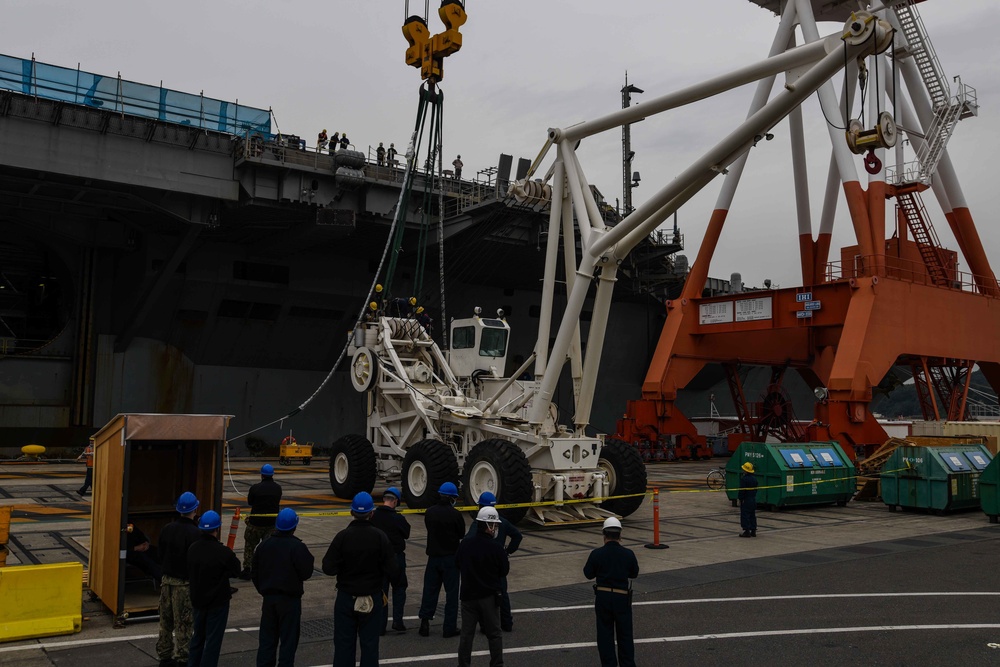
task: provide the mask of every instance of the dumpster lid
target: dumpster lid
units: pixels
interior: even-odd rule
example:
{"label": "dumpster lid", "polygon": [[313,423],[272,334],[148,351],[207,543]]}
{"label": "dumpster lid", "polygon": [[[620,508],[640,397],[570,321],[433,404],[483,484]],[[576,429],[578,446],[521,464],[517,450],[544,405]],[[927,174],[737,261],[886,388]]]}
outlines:
{"label": "dumpster lid", "polygon": [[970,452],[965,452],[965,456],[976,470],[982,471],[988,466],[990,459],[982,453],[977,451],[972,451]]}
{"label": "dumpster lid", "polygon": [[809,468],[813,467],[812,457],[806,454],[804,450],[800,449],[783,449],[779,451],[789,467],[796,468]]}
{"label": "dumpster lid", "polygon": [[844,464],[837,452],[832,448],[812,448],[811,452],[821,467],[843,467]]}
{"label": "dumpster lid", "polygon": [[952,472],[971,472],[972,468],[969,462],[961,452],[953,451],[941,451],[938,454],[941,459]]}

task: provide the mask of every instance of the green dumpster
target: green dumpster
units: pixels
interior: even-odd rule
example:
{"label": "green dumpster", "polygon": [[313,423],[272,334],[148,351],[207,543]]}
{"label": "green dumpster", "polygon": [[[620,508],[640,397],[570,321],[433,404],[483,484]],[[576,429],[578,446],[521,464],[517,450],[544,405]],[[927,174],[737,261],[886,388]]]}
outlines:
{"label": "green dumpster", "polygon": [[759,486],[757,496],[758,505],[774,509],[786,507],[836,503],[843,507],[853,495],[856,486],[854,465],[837,441],[801,443],[774,443],[742,442],[726,466],[726,494],[735,507],[742,473],[741,466],[748,461],[753,463]]}
{"label": "green dumpster", "polygon": [[957,510],[980,507],[980,478],[993,458],[985,446],[970,444],[955,444],[936,446],[902,446],[896,449],[883,466],[881,477],[881,492],[884,501],[893,512],[899,507],[931,510],[940,513]]}
{"label": "green dumpster", "polygon": [[979,480],[979,490],[982,510],[988,516],[991,523],[997,523],[1000,516],[1000,462],[1000,457],[995,457],[984,469]]}

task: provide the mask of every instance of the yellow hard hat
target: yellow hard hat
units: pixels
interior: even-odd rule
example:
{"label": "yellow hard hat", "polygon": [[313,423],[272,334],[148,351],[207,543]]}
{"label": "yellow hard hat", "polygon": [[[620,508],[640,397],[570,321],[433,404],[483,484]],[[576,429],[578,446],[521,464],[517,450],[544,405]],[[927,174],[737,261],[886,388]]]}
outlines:
{"label": "yellow hard hat", "polygon": [[418,313],[419,314],[424,312],[424,307],[421,306],[416,309],[416,313]]}
{"label": "yellow hard hat", "polygon": [[753,464],[748,461],[744,463],[741,467],[743,471],[750,473],[754,473],[754,468]]}
{"label": "yellow hard hat", "polygon": [[373,301],[371,302],[370,302],[369,306],[371,310],[377,310],[378,306],[377,302]]}
{"label": "yellow hard hat", "polygon": [[417,301],[415,297],[410,297],[409,300],[409,304],[412,305],[416,305]]}
{"label": "yellow hard hat", "polygon": [[328,132],[327,131],[324,127],[323,132],[324,133]]}
{"label": "yellow hard hat", "polygon": [[375,288],[375,290],[377,293],[381,293],[383,291],[383,287],[381,284],[377,284]]}

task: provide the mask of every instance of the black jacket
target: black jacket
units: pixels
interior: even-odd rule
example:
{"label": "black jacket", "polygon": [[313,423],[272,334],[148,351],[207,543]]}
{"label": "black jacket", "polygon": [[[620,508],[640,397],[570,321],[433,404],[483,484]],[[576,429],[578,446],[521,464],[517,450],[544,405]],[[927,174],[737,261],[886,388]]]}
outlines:
{"label": "black jacket", "polygon": [[755,507],[757,494],[758,481],[755,475],[751,473],[745,473],[741,476],[740,483],[740,489],[738,492],[738,500],[751,507]]}
{"label": "black jacket", "polygon": [[465,524],[463,515],[451,505],[450,500],[443,499],[437,504],[427,509],[424,518],[427,534],[426,554],[431,557],[438,556],[450,556],[456,553],[465,534]]}
{"label": "black jacket", "polygon": [[188,581],[187,553],[191,545],[200,539],[201,533],[193,519],[180,516],[174,521],[168,524],[161,530],[159,538],[159,549],[162,559],[162,574]]}
{"label": "black jacket", "polygon": [[584,574],[587,579],[595,579],[598,586],[609,587],[624,590],[629,588],[629,579],[636,578],[639,573],[639,567],[635,554],[629,549],[623,546],[618,541],[612,541],[592,551],[584,568]]}
{"label": "black jacket", "polygon": [[506,552],[498,541],[485,532],[480,531],[473,537],[463,540],[458,550],[456,561],[461,573],[460,600],[478,600],[501,592],[503,579],[509,572],[509,561]]}
{"label": "black jacket", "polygon": [[221,544],[214,534],[203,532],[199,540],[190,546],[187,557],[189,576],[191,603],[193,608],[201,610],[209,610],[221,607],[231,599],[229,578],[240,576],[241,563],[232,550]]}
{"label": "black jacket", "polygon": [[356,596],[381,594],[383,578],[397,576],[398,563],[394,552],[386,534],[366,520],[355,519],[343,530],[335,536],[322,561],[322,569],[325,574],[337,577],[337,590]]}
{"label": "black jacket", "polygon": [[[500,526],[495,539],[505,550],[507,554],[512,554],[517,551],[524,536],[519,529],[507,519],[500,515]],[[473,519],[465,539],[470,539],[476,536],[479,531],[479,522]],[[507,541],[508,536],[510,540],[508,545]]]}
{"label": "black jacket", "polygon": [[278,594],[300,597],[304,594],[303,582],[312,576],[314,565],[314,557],[302,541],[289,532],[278,531],[263,541],[256,550],[254,556],[254,567],[252,571],[252,580],[257,591],[263,595]]}
{"label": "black jacket", "polygon": [[[251,515],[248,519],[248,524],[261,527],[274,527],[276,516],[279,511],[282,490],[280,485],[274,482],[272,478],[266,478],[250,487],[247,498],[251,508]],[[258,517],[255,515],[268,514],[273,516]]]}
{"label": "black jacket", "polygon": [[404,553],[406,545],[406,541],[410,535],[410,526],[405,517],[394,509],[382,504],[376,508],[370,521],[387,535],[395,553]]}

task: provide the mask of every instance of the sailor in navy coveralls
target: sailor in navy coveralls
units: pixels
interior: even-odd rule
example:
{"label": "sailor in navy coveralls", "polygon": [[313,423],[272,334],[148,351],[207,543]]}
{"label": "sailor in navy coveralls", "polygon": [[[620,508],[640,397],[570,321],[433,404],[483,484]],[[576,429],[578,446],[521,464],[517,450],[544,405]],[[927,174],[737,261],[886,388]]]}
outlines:
{"label": "sailor in navy coveralls", "polygon": [[[620,543],[622,526],[618,518],[610,517],[603,523],[604,546],[592,551],[584,568],[584,575],[589,579],[596,579],[595,592],[595,607],[597,630],[597,642],[602,667],[635,667],[633,636],[630,581],[639,575],[639,567],[635,554]],[[615,644],[617,634],[617,657]]]}

